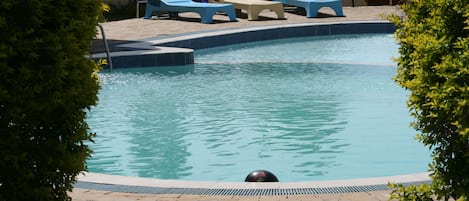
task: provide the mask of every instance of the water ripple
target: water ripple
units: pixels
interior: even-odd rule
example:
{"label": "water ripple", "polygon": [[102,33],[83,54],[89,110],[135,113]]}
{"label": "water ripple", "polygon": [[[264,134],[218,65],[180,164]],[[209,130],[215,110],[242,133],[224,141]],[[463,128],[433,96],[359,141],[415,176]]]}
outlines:
{"label": "water ripple", "polygon": [[[391,78],[396,74],[393,67],[378,65],[362,65],[357,63],[377,63],[383,59],[381,53],[372,53],[376,56],[355,57],[356,45],[363,46],[362,39],[352,37],[353,43],[345,45],[343,52],[326,48],[334,45],[335,40],[315,41],[311,46],[286,49],[299,52],[277,52],[268,44],[259,44],[263,52],[251,53],[244,57],[237,55],[251,50],[240,48],[230,53],[219,49],[206,56],[197,57],[199,64],[181,67],[115,70],[111,73],[101,73],[103,86],[99,93],[99,104],[91,110],[87,120],[93,132],[97,132],[96,143],[90,145],[94,153],[88,164],[91,171],[125,175],[174,179],[242,181],[246,173],[256,169],[268,169],[274,172],[284,181],[348,178],[359,175],[382,176],[401,172],[396,170],[408,169],[422,171],[426,169],[424,150],[417,150],[412,142],[413,131],[407,127],[409,120],[405,106],[406,92],[396,87]],[[383,157],[393,162],[400,167],[386,166]],[[296,40],[280,44],[299,46]],[[361,52],[381,52],[375,48]],[[339,43],[345,42],[339,38]],[[214,64],[221,62],[225,65]]]}

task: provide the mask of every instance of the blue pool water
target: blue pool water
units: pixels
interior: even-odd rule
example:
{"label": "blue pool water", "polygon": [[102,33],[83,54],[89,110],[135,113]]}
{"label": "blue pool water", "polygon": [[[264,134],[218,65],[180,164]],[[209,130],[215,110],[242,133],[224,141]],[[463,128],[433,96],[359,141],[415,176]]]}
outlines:
{"label": "blue pool water", "polygon": [[195,53],[196,64],[190,66],[126,69],[101,73],[102,85],[97,106],[92,109],[87,120],[93,132],[97,132],[96,143],[90,145],[94,153],[88,164],[90,172],[167,179],[232,181],[242,181],[251,170],[266,169],[275,173],[280,181],[305,181],[398,175],[422,172],[426,171],[431,152],[413,139],[416,132],[408,127],[411,120],[406,107],[407,92],[397,86],[392,79],[397,69],[391,58],[397,54],[397,47],[391,35],[343,35],[339,36],[299,38],[261,42],[202,50]]}

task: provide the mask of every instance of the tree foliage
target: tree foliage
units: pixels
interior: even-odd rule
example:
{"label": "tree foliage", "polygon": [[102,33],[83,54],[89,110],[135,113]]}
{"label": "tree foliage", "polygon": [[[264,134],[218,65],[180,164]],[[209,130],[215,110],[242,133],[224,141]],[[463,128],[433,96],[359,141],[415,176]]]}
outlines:
{"label": "tree foliage", "polygon": [[0,7],[0,200],[70,200],[66,192],[71,190],[78,174],[87,168],[85,161],[91,152],[84,142],[92,140],[93,134],[88,132],[88,126],[84,120],[88,108],[97,103],[97,92],[99,88],[96,72],[96,65],[84,57],[90,52],[90,41],[95,36],[98,17],[101,13],[101,0],[0,0]]}
{"label": "tree foliage", "polygon": [[[416,119],[412,125],[419,133],[416,138],[432,150],[432,162],[430,166],[433,182],[430,188],[420,188],[420,191],[431,191],[438,199],[449,198],[466,200],[469,196],[469,0],[410,0],[401,7],[405,16],[391,16],[391,20],[397,27],[396,36],[400,47],[399,51],[400,55],[397,60],[398,66],[398,74],[395,79],[401,86],[410,91],[408,106],[411,113]],[[408,192],[416,190],[407,188]]]}

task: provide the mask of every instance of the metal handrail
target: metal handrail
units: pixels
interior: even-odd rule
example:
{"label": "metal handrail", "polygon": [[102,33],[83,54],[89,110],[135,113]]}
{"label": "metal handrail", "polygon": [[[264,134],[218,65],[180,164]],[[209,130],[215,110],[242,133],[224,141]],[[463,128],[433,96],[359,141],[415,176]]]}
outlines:
{"label": "metal handrail", "polygon": [[103,40],[106,52],[108,64],[110,68],[110,71],[114,70],[113,69],[112,60],[111,58],[109,46],[106,38],[104,30],[101,24],[97,23],[99,24],[97,25],[100,29],[100,31],[102,35]]}

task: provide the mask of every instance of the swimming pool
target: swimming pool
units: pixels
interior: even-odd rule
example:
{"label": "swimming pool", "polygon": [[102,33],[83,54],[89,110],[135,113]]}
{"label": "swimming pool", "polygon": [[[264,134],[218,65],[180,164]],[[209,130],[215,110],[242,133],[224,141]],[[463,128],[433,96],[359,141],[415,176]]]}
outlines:
{"label": "swimming pool", "polygon": [[96,143],[90,145],[94,153],[88,164],[90,172],[168,179],[234,181],[243,181],[246,174],[255,169],[267,169],[275,173],[281,181],[303,181],[383,176],[414,173],[426,171],[430,152],[413,139],[415,131],[409,128],[410,117],[405,106],[407,93],[392,81],[396,69],[390,58],[397,53],[397,47],[390,35],[342,35],[338,36],[300,38],[261,42],[196,51],[196,65],[166,68],[138,68],[119,70],[101,74],[103,87],[99,94],[100,101],[97,107],[93,108],[87,120],[93,131],[97,133]]}

